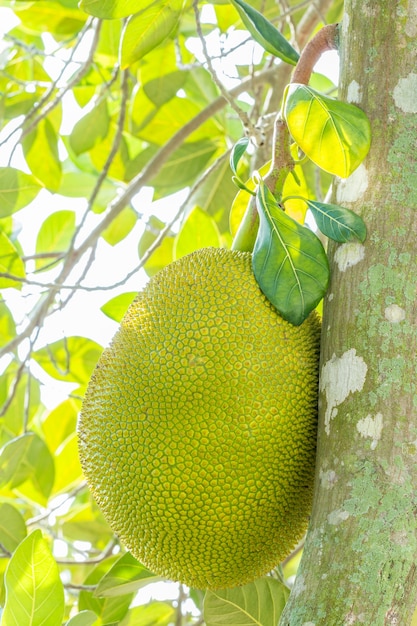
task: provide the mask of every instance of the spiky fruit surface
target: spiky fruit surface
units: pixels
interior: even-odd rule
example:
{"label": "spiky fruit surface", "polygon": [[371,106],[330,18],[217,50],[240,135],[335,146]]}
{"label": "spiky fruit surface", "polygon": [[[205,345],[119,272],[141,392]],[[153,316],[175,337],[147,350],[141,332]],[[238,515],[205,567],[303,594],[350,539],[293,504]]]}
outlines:
{"label": "spiky fruit surface", "polygon": [[316,437],[319,322],[313,314],[298,328],[282,319],[261,292],[251,270],[251,254],[207,248],[177,260],[153,277],[131,306],[109,348],[105,350],[90,381],[79,422],[79,448],[83,469],[96,501],[115,532],[130,551],[156,574],[199,588],[225,588],[247,583],[269,571],[287,555],[305,530],[311,503]]}

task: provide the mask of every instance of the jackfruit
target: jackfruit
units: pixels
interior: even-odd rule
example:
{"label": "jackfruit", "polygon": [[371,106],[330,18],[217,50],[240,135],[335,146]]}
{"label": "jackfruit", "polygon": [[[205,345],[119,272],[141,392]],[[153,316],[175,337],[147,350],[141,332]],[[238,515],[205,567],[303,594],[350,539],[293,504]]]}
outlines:
{"label": "jackfruit", "polygon": [[79,420],[79,451],[84,473],[99,507],[117,535],[133,555],[156,574],[199,588],[226,588],[245,584],[268,572],[286,557],[305,530],[311,505],[316,437],[318,358],[320,323],[314,313],[300,326],[293,326],[279,315],[260,290],[251,270],[251,253],[206,248],[175,261],[155,275],[130,306],[110,346],[103,352],[89,384]]}

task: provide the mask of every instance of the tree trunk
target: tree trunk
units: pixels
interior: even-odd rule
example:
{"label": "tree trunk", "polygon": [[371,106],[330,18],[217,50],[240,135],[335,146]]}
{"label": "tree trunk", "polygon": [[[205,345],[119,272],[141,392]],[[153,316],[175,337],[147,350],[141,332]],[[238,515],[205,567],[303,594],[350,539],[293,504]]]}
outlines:
{"label": "tree trunk", "polygon": [[417,221],[417,0],[346,0],[341,35],[341,99],[357,104],[368,113],[372,128],[372,145],[368,158],[350,178],[336,185],[336,202],[361,214],[367,224],[368,236],[364,244],[351,243],[329,247],[333,279],[325,302],[321,363],[319,429],[315,500],[302,563],[290,598],[281,621],[282,626],[410,625],[417,598]]}

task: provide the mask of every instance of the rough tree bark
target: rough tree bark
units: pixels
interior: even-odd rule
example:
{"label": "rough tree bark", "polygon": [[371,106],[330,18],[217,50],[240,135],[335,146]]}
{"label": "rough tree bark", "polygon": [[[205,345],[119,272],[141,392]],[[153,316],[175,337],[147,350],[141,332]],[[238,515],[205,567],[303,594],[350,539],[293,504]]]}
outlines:
{"label": "rough tree bark", "polygon": [[362,107],[370,118],[373,136],[371,150],[367,159],[349,179],[337,182],[336,201],[360,213],[368,226],[368,237],[364,244],[352,243],[330,247],[332,281],[325,303],[321,365],[319,430],[315,501],[309,531],[299,574],[281,622],[282,626],[409,625],[417,602],[417,224],[417,0],[346,0],[341,35],[341,98]]}

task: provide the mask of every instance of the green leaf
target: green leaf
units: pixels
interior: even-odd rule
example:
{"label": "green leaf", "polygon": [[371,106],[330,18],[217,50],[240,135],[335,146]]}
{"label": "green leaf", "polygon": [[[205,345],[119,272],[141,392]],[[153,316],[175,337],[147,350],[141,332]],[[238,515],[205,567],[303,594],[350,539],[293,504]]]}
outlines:
{"label": "green leaf", "polygon": [[54,456],[55,474],[55,479],[51,496],[67,491],[83,480],[83,474],[78,454],[78,442],[76,433],[74,431],[71,436],[58,448]]}
{"label": "green leaf", "polygon": [[32,356],[35,360],[49,375],[58,380],[69,382],[77,382],[83,384],[87,383],[91,376],[93,370],[102,352],[103,348],[94,341],[84,337],[72,336],[52,343],[34,352]]}
{"label": "green leaf", "polygon": [[[22,434],[25,424],[30,425],[31,421],[38,411],[43,408],[40,401],[40,383],[33,375],[29,375],[26,371],[18,375],[19,364],[13,360],[0,377],[0,406],[3,413],[2,418],[2,423],[10,439],[21,434]],[[4,406],[7,401],[7,408],[4,413]]]}
{"label": "green leaf", "polygon": [[66,624],[66,626],[95,626],[96,622],[98,625],[98,619],[96,614],[92,611],[88,610],[84,610],[79,613],[70,619]]}
{"label": "green leaf", "polygon": [[174,258],[178,259],[198,249],[206,247],[220,247],[221,241],[219,232],[215,222],[212,218],[199,207],[195,207],[188,216],[175,239],[174,248]]}
{"label": "green leaf", "polygon": [[188,73],[187,71],[177,71],[166,74],[163,74],[149,81],[143,85],[143,89],[146,95],[152,103],[154,103],[158,108],[170,101],[184,85],[187,79]]}
{"label": "green leaf", "polygon": [[48,624],[61,624],[64,613],[64,592],[57,565],[46,542],[43,538],[40,530],[35,530],[18,546],[8,565],[5,576],[6,594],[6,601],[2,618],[2,626],[44,626]]}
{"label": "green leaf", "polygon": [[[109,624],[118,623],[126,614],[133,598],[135,594],[130,593],[119,596],[98,598],[93,592],[82,590],[79,596],[79,610],[93,610],[101,619],[103,624]],[[110,565],[114,564],[116,558],[109,558],[97,565],[84,581],[85,585],[93,585],[99,582],[108,571]]]}
{"label": "green leaf", "polygon": [[[34,31],[40,34],[47,32],[51,33],[58,42],[63,39],[67,40],[76,33],[80,31],[85,23],[87,16],[78,10],[77,3],[71,3],[55,2],[51,0],[39,0],[28,5],[26,2],[19,2],[13,8],[26,29],[30,32]],[[18,5],[22,5],[21,9]]]}
{"label": "green leaf", "polygon": [[109,244],[113,246],[117,244],[125,238],[133,229],[137,221],[137,213],[130,207],[125,207],[122,211],[102,233],[103,239]]}
{"label": "green leaf", "polygon": [[[36,254],[48,254],[65,253],[68,248],[75,231],[75,212],[68,210],[54,212],[46,218],[42,224],[39,230],[36,242]],[[38,258],[36,261],[36,270],[39,271],[49,269],[56,264],[53,258]]]}
{"label": "green leaf", "polygon": [[366,156],[369,150],[371,138],[370,123],[365,113],[356,106],[323,95],[306,85],[298,84],[292,84],[287,87],[284,106],[284,114],[291,134],[298,145],[309,158],[317,165],[326,171],[343,178],[347,177],[356,169]]}
{"label": "green leaf", "polygon": [[171,156],[165,163],[160,172],[152,181],[152,184],[156,189],[158,193],[163,194],[171,193],[193,183],[198,176],[208,165],[218,150],[214,142],[207,140],[182,144]]}
{"label": "green leaf", "polygon": [[0,300],[0,347],[8,343],[12,339],[16,336],[16,325],[12,314],[7,306],[3,300]]}
{"label": "green leaf", "polygon": [[299,58],[298,53],[275,27],[272,23],[267,20],[263,15],[251,6],[242,0],[230,0],[232,5],[236,8],[244,24],[254,39],[267,51],[289,64],[296,65]]}
{"label": "green leaf", "polygon": [[[171,235],[167,234],[163,239],[160,245],[150,256],[143,266],[148,276],[153,276],[164,267],[174,260],[173,250],[175,238]],[[155,216],[150,216],[144,232],[138,244],[138,250],[139,258],[142,259],[144,255],[157,238],[165,226],[165,224]]]}
{"label": "green leaf", "polygon": [[[97,507],[89,503],[70,509],[70,512],[60,518],[60,522],[63,534],[66,539],[77,541],[85,541],[90,542],[94,546],[99,545],[102,549],[106,542],[110,540],[112,536],[112,531],[104,519]],[[79,607],[82,608],[90,608],[88,607]],[[94,582],[98,582],[99,578]],[[104,575],[105,571],[101,573]]]}
{"label": "green leaf", "polygon": [[9,552],[13,552],[18,545],[27,535],[26,525],[24,519],[18,510],[10,504],[6,503],[0,503],[0,544],[6,548]]}
{"label": "green leaf", "polygon": [[217,164],[205,178],[192,195],[187,206],[186,210],[189,211],[196,205],[200,207],[215,220],[222,237],[230,237],[230,226],[229,222],[230,208],[236,195],[236,188],[231,176],[229,162],[226,158]]}
{"label": "green leaf", "polygon": [[41,187],[38,181],[32,176],[12,167],[0,167],[0,218],[10,215],[28,205],[37,195]]}
{"label": "green leaf", "polygon": [[123,70],[143,57],[160,44],[172,33],[179,22],[183,7],[184,0],[156,0],[148,5],[137,13],[129,18],[122,35],[121,50],[121,64]]}
{"label": "green leaf", "polygon": [[277,203],[274,197],[262,180],[259,185],[256,198],[260,221],[259,229],[253,253],[252,261],[253,271],[262,291],[285,319],[295,325],[300,325],[317,305],[326,292],[329,280],[329,267],[326,253],[320,241],[313,232],[286,215]]}
{"label": "green leaf", "polygon": [[[81,0],[79,7],[87,13],[96,17],[107,19],[113,19],[126,17],[137,12],[139,4],[137,0]],[[147,4],[152,4],[152,0],[149,0]],[[143,6],[144,2],[142,0],[141,5]]]}
{"label": "green leaf", "polygon": [[[137,134],[140,138],[152,144],[157,144],[163,146],[175,133],[180,131],[185,125],[201,113],[201,108],[193,102],[182,97],[176,96],[167,103],[158,109],[152,117],[150,123],[143,123]],[[224,133],[215,119],[209,119],[197,127],[195,131],[188,137],[186,143],[197,146],[204,140],[213,143],[213,139]],[[144,118],[139,118],[140,110],[136,116],[137,122]],[[144,98],[138,97],[139,103],[143,102]]]}
{"label": "green leaf", "polygon": [[204,601],[204,613],[206,626],[264,626],[277,626],[289,594],[287,587],[272,577],[264,577],[244,586],[225,590],[207,592]]}
{"label": "green leaf", "polygon": [[[110,124],[109,132],[102,141],[95,145],[88,153],[92,163],[98,172],[102,171],[107,161],[109,154],[113,147],[117,130],[116,125]],[[109,177],[121,181],[125,180],[126,172],[126,166],[129,160],[129,154],[125,138],[122,134],[120,141],[118,150],[111,163],[108,173]]]}
{"label": "green leaf", "polygon": [[42,439],[34,433],[26,433],[6,443],[0,451],[0,485],[7,485],[10,489],[21,488],[28,480],[31,484],[29,490],[32,496],[37,502],[46,503],[52,489],[55,475],[54,464],[51,454]]}
{"label": "green leaf", "polygon": [[121,621],[119,626],[165,626],[172,625],[175,620],[175,610],[173,606],[169,604],[161,602],[150,602],[149,604],[135,607],[129,610],[124,619]]}
{"label": "green leaf", "polygon": [[150,582],[154,582],[161,579],[141,564],[128,552],[119,559],[103,577],[100,581],[95,591],[95,596],[100,597],[113,597],[135,592]]}
{"label": "green leaf", "polygon": [[35,129],[26,136],[22,142],[23,150],[26,161],[33,175],[50,191],[57,192],[59,188],[61,177],[61,164],[58,149],[58,139],[57,134],[50,120],[47,117],[38,123]]}
{"label": "green leaf", "polygon": [[[0,273],[5,273],[14,276],[24,278],[26,276],[24,264],[16,248],[4,232],[0,231]],[[22,282],[11,278],[0,276],[0,289],[4,288],[13,287],[20,290],[22,286]]]}
{"label": "green leaf", "polygon": [[238,164],[246,150],[249,144],[249,138],[243,137],[234,145],[230,155],[230,167],[234,175],[240,180],[237,171]]}
{"label": "green leaf", "polygon": [[318,227],[323,234],[335,241],[342,243],[354,240],[365,241],[366,237],[366,225],[360,216],[347,208],[336,205],[323,203],[311,200],[305,200],[314,217]]}
{"label": "green leaf", "polygon": [[[97,176],[84,172],[79,171],[75,172],[65,172],[62,177],[60,187],[58,193],[65,196],[74,198],[89,198],[94,188],[97,181]],[[93,211],[97,213],[103,212],[112,199],[117,195],[117,188],[111,181],[103,181],[93,206]]]}
{"label": "green leaf", "polygon": [[[123,27],[123,20],[117,19],[111,20],[103,20],[100,31],[100,36],[95,55],[95,60],[98,61],[98,66],[101,76],[104,68],[109,68],[112,72],[118,64],[119,54],[119,48]],[[101,6],[104,3],[100,2]],[[126,4],[124,1],[122,5]]]}
{"label": "green leaf", "polygon": [[73,398],[67,398],[52,410],[48,414],[42,421],[42,434],[45,442],[51,452],[55,453],[66,440],[75,432],[77,420],[77,416],[81,405],[81,400]]}
{"label": "green leaf", "polygon": [[109,131],[110,118],[108,113],[107,100],[102,98],[95,107],[80,119],[75,125],[69,137],[70,144],[73,151],[77,155],[92,149],[106,137]]}
{"label": "green leaf", "polygon": [[111,319],[119,323],[123,318],[128,308],[133,301],[137,295],[137,292],[128,292],[117,295],[113,298],[107,302],[101,307],[101,311]]}

